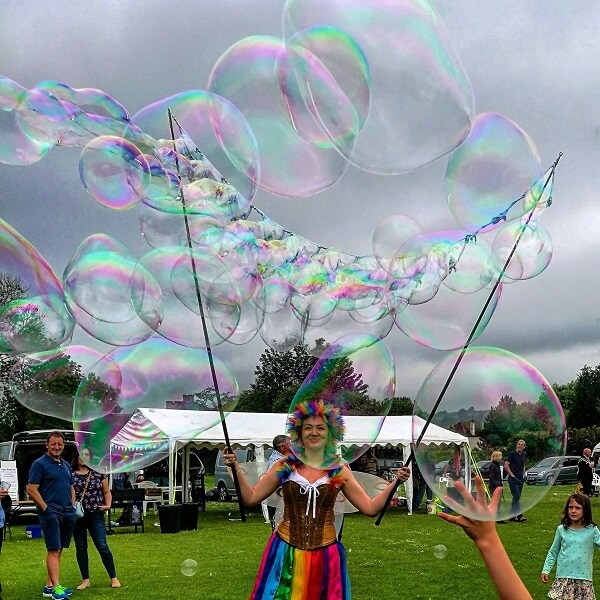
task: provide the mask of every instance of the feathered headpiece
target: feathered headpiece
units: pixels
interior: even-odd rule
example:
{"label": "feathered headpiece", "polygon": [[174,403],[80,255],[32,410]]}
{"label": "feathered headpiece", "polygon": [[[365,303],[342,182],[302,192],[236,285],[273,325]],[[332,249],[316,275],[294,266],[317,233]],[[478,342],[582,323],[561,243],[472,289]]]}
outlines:
{"label": "feathered headpiece", "polygon": [[327,423],[329,430],[328,442],[325,451],[325,457],[329,457],[337,454],[337,444],[343,442],[344,430],[344,421],[339,408],[333,404],[327,403],[322,400],[316,400],[312,399],[302,401],[297,404],[292,414],[288,417],[287,432],[290,437],[292,446],[297,448],[301,453],[302,428],[303,422],[310,417],[322,417]]}

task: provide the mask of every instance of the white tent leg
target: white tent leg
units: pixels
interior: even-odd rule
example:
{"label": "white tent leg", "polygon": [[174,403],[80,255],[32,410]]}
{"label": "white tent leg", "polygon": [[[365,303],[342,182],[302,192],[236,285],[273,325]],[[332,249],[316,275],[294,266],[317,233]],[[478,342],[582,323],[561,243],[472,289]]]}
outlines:
{"label": "white tent leg", "polygon": [[[405,495],[406,495],[407,503],[408,515],[412,514],[413,488],[413,483],[412,476],[404,483]],[[411,451],[411,447],[412,446],[408,445],[403,447],[403,461],[405,465]]]}

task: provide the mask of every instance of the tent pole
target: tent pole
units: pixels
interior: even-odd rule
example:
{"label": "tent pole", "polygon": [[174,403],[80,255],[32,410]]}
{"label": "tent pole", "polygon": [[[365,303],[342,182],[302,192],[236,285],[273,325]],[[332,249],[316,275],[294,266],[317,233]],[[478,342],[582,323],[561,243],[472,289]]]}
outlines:
{"label": "tent pole", "polygon": [[[215,367],[208,332],[202,300],[197,274],[196,265],[193,253],[193,248],[184,194],[182,185],[180,188],[180,194],[187,240],[196,295],[203,331],[205,343],[218,409],[220,415],[226,447],[231,449],[231,446],[225,420],[225,415],[221,399]],[[232,475],[236,491],[241,520],[244,523],[246,518],[237,471],[236,469],[232,469]],[[168,109],[168,113],[171,136],[173,143],[175,162],[178,175],[180,175],[180,169],[178,155],[175,141],[174,126],[174,118],[170,109]]]}

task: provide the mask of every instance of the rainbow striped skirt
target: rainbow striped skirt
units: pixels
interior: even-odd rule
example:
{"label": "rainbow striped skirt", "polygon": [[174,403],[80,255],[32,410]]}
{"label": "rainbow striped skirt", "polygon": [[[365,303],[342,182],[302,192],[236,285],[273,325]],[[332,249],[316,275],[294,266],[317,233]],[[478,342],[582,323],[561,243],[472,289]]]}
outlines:
{"label": "rainbow striped skirt", "polygon": [[274,533],[271,537],[264,552],[258,574],[250,600],[351,600],[350,584],[347,571],[345,550],[341,542],[336,542],[328,546],[313,550],[302,550],[291,546]]}

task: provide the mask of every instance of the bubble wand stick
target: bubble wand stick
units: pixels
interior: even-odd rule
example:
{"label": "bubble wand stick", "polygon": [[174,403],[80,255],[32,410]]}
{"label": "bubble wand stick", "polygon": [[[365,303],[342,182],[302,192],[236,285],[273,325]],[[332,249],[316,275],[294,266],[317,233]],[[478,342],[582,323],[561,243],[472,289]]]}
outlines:
{"label": "bubble wand stick", "polygon": [[[210,342],[197,275],[196,265],[193,254],[193,248],[183,189],[180,185],[181,202],[183,210],[183,214],[194,282],[197,301],[202,324],[204,338],[210,369],[223,431],[226,447],[231,448],[219,387]],[[241,519],[242,523],[246,521],[246,517],[241,493],[237,471],[236,469],[231,469],[237,496]],[[178,175],[180,177],[180,169],[178,155],[176,148],[172,111],[168,108],[169,125],[174,148],[175,163]]]}
{"label": "bubble wand stick", "polygon": [[[525,230],[525,227],[523,227],[513,245],[510,253],[506,260],[488,297],[468,337],[466,342],[462,348],[448,377],[416,441],[411,449],[411,452],[405,464],[408,466],[414,461],[414,447],[418,447],[422,440],[428,427],[432,421],[435,414],[469,346],[476,334],[477,330],[496,291],[512,259]],[[386,512],[390,502],[401,482],[397,478],[389,493],[388,498],[375,523],[375,525],[379,526]],[[539,195],[541,198],[554,174],[555,169],[562,155],[560,152],[552,166]],[[529,224],[537,207],[537,201],[531,210],[524,224],[526,226]],[[506,220],[506,212],[497,220]],[[525,198],[525,194],[520,198]]]}

